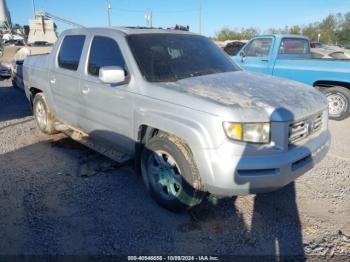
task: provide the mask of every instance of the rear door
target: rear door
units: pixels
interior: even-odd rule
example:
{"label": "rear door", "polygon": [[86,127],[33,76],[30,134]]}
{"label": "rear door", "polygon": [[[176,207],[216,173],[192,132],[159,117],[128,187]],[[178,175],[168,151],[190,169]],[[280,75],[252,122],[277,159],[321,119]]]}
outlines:
{"label": "rear door", "polygon": [[79,70],[81,58],[86,38],[86,35],[68,35],[63,38],[56,57],[53,59],[49,76],[51,90],[56,116],[62,121],[76,128],[78,123],[77,119],[84,113],[80,106],[80,84],[81,74]]}
{"label": "rear door", "polygon": [[274,40],[274,37],[265,37],[263,38],[257,38],[250,41],[239,55],[235,60],[243,69],[250,71],[268,74],[272,74],[273,66],[273,62],[270,58],[271,53]]}

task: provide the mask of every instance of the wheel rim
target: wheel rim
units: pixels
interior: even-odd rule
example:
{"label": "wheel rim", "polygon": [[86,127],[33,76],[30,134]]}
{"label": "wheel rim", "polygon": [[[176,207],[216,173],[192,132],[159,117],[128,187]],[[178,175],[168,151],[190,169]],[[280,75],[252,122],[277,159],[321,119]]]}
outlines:
{"label": "wheel rim", "polygon": [[147,170],[150,176],[150,182],[156,187],[158,191],[164,199],[171,200],[178,198],[181,194],[183,190],[182,185],[182,181],[181,172],[178,165],[173,157],[169,153],[162,151],[158,150],[151,154],[148,160],[148,166]]}
{"label": "wheel rim", "polygon": [[47,122],[47,116],[44,104],[40,101],[38,101],[36,105],[35,112],[36,119],[38,124],[41,129],[45,129]]}
{"label": "wheel rim", "polygon": [[327,98],[329,106],[329,114],[332,116],[339,116],[344,112],[345,112],[348,106],[348,102],[346,98],[343,94],[339,93],[329,93],[331,94],[327,94]]}

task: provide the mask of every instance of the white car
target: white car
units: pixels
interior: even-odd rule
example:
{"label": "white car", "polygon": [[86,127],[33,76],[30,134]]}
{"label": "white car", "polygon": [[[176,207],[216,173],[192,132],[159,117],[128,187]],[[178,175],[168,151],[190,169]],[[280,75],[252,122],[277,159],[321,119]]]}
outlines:
{"label": "white car", "polygon": [[345,60],[350,59],[350,54],[349,50],[344,49],[339,47],[333,46],[326,46],[328,47],[320,48],[311,48],[312,58],[317,59],[334,59]]}

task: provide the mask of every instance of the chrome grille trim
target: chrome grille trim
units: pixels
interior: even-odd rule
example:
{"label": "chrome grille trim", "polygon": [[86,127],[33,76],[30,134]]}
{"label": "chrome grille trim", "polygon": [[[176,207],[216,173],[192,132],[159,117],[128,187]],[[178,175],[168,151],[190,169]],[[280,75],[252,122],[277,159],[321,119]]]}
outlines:
{"label": "chrome grille trim", "polygon": [[296,142],[306,138],[316,132],[322,128],[322,123],[323,115],[324,114],[321,113],[314,115],[301,121],[296,122],[289,125],[289,133],[288,137],[289,141],[289,144],[292,144]]}

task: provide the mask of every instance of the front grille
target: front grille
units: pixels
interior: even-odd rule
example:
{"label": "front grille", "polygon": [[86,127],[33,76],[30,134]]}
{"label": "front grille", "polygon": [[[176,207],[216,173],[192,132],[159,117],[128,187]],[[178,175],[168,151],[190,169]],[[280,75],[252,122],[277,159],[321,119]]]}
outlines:
{"label": "front grille", "polygon": [[309,136],[316,132],[322,128],[322,113],[320,113],[309,118],[290,124],[289,129],[289,144],[292,144]]}

